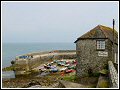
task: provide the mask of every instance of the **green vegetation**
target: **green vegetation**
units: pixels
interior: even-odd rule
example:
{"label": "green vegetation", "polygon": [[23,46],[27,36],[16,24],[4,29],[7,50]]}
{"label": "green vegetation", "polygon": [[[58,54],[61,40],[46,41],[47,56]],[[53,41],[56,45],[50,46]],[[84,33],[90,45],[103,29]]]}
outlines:
{"label": "green vegetation", "polygon": [[105,74],[103,75],[108,74],[108,70],[106,69],[104,69],[98,72],[101,74]]}
{"label": "green vegetation", "polygon": [[107,69],[108,71],[108,64],[105,64],[104,69]]}
{"label": "green vegetation", "polygon": [[99,81],[98,87],[101,88],[109,88],[109,82],[105,80],[100,80],[102,81]]}
{"label": "green vegetation", "polygon": [[93,77],[99,77],[100,75],[100,73],[98,72],[94,73],[93,72]]}
{"label": "green vegetation", "polygon": [[13,64],[12,66],[6,67],[1,70],[5,71],[13,71],[15,66]]}
{"label": "green vegetation", "polygon": [[76,80],[76,75],[70,75],[72,76],[67,75],[69,76],[65,76],[64,75],[63,80],[75,82]]}
{"label": "green vegetation", "polygon": [[12,65],[8,67],[3,68],[2,71],[14,71],[15,69],[15,64],[14,66],[15,62],[16,61],[11,61],[11,63]]}

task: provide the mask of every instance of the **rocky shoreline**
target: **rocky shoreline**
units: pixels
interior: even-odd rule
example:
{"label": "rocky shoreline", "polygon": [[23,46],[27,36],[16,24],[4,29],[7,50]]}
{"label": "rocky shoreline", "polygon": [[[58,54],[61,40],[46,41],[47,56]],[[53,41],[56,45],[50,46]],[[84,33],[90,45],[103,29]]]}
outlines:
{"label": "rocky shoreline", "polygon": [[[24,74],[15,75],[15,78],[6,79],[2,79],[2,87],[5,88],[27,88],[31,87],[35,85],[35,87],[48,88],[52,88],[57,87],[57,86],[59,82],[59,80],[63,79],[64,76],[69,75],[67,74],[63,76],[63,75],[61,71],[53,73],[49,73],[48,75],[44,75],[43,73],[43,76],[41,75],[40,74],[39,68],[36,67],[43,65],[41,64],[45,64],[48,63],[53,62],[54,59],[60,60],[66,58],[64,59],[72,60],[70,59],[75,59],[76,57],[75,50],[54,50],[56,51],[44,52],[36,53],[32,53],[24,55],[22,56],[32,56],[30,55],[34,56],[30,59],[32,60],[28,59],[29,60],[29,72],[27,71],[29,73],[30,71],[30,74]],[[26,68],[24,67],[26,66],[22,67],[22,62],[24,65],[24,61],[27,62],[24,60],[28,60],[27,59],[23,59],[21,62],[21,58],[19,61],[19,56],[17,56],[17,60],[16,58],[15,63],[8,67],[1,69],[4,71],[11,71],[15,69],[17,71],[21,70],[21,68]],[[20,66],[21,66],[20,69],[16,69]],[[39,65],[37,65],[35,64],[38,64],[39,61]],[[34,64],[37,66],[33,66]],[[64,67],[66,66],[62,66],[60,67]],[[33,67],[33,69],[30,68]],[[36,69],[37,68],[37,71]]]}
{"label": "rocky shoreline", "polygon": [[51,74],[46,76],[38,77],[37,77],[33,75],[29,76],[31,75],[27,76],[28,75],[24,76],[26,75],[15,77],[17,78],[3,79],[2,82],[2,87],[5,88],[26,88],[36,85],[38,85],[42,87],[40,88],[45,87],[52,87],[52,85],[58,83],[59,79],[60,81],[61,79],[59,71],[58,73]]}

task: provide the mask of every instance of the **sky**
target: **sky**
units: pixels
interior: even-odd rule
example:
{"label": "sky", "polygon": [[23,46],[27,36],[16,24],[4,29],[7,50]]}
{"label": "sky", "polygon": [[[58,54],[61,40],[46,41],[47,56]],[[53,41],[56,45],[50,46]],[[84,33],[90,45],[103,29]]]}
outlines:
{"label": "sky", "polygon": [[112,27],[112,20],[115,19],[115,27],[117,31],[118,29],[119,24],[118,17],[118,2],[2,2],[2,42],[9,43],[21,43],[42,42],[40,43],[57,42],[59,43],[64,42],[70,42],[74,43],[75,40],[79,37],[98,25],[104,25],[110,27]]}

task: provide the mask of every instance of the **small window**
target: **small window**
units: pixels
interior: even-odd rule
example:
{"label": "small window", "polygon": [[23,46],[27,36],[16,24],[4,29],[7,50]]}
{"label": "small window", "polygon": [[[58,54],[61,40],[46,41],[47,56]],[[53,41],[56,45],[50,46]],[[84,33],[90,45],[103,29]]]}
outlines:
{"label": "small window", "polygon": [[102,50],[106,49],[105,48],[105,41],[103,40],[98,40],[97,43],[97,49]]}

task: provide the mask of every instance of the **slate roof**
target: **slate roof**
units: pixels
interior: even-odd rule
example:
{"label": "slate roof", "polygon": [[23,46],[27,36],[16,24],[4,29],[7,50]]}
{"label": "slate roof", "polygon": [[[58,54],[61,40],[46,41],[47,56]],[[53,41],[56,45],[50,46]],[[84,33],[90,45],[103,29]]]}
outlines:
{"label": "slate roof", "polygon": [[[81,37],[77,38],[77,41],[76,39],[75,43],[81,39],[99,39],[100,37],[100,39],[104,38],[108,38],[109,39],[113,42],[113,29],[109,27],[101,25],[99,25],[97,26],[88,32],[82,35]],[[115,29],[114,31],[114,35],[115,43],[118,44],[118,33]]]}

